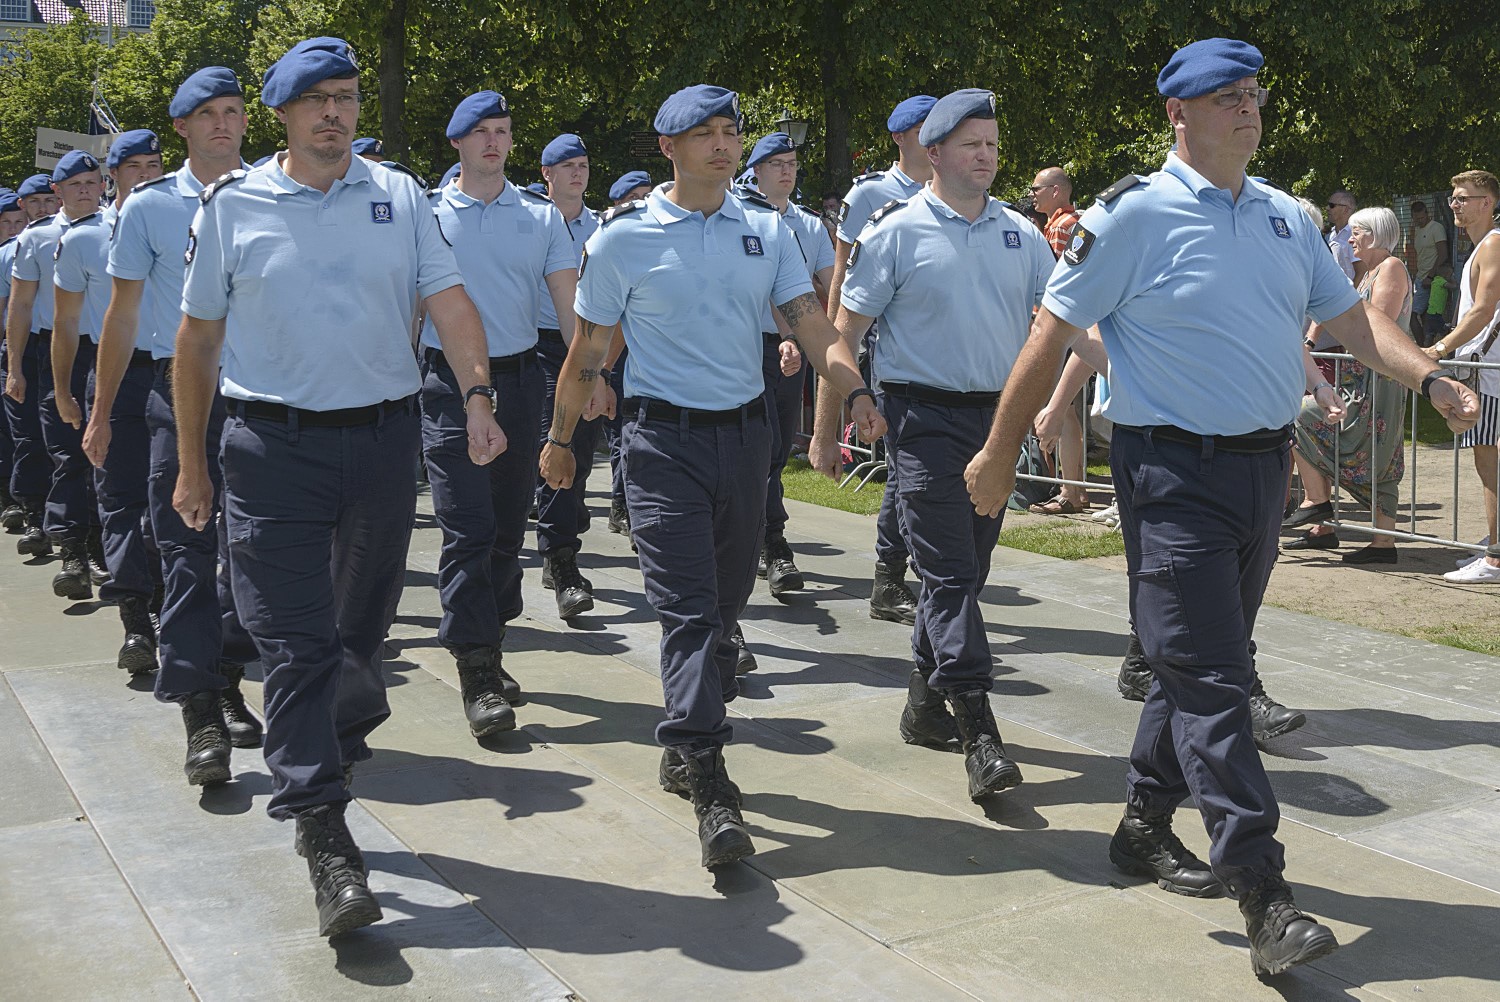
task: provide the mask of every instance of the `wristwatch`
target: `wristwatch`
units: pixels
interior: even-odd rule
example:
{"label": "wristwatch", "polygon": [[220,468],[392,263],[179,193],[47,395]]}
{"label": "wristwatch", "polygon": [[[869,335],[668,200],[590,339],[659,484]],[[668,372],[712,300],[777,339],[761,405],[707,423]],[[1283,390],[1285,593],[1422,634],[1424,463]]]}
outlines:
{"label": "wristwatch", "polygon": [[491,385],[482,383],[472,387],[465,393],[464,400],[465,408],[474,396],[479,395],[487,397],[491,405],[493,411],[496,406],[496,400],[497,396],[495,388]]}

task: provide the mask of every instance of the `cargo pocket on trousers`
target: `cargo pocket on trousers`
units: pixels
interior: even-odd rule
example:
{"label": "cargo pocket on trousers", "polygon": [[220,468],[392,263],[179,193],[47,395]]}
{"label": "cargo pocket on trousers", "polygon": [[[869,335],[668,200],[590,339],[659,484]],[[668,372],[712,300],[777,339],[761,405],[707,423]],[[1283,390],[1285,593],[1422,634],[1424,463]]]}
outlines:
{"label": "cargo pocket on trousers", "polygon": [[1197,664],[1199,659],[1197,647],[1191,634],[1186,608],[1170,549],[1142,552],[1138,569],[1130,574],[1133,593],[1133,612],[1136,631],[1148,658],[1184,664]]}

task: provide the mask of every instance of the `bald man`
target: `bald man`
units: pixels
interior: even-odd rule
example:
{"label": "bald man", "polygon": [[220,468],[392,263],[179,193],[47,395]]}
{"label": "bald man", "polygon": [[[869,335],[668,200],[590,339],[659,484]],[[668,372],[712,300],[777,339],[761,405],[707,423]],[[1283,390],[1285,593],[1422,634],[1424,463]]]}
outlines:
{"label": "bald man", "polygon": [[1066,248],[1073,228],[1079,220],[1079,215],[1071,200],[1073,187],[1071,179],[1061,167],[1046,167],[1039,172],[1030,187],[1036,209],[1047,217],[1044,232],[1053,249],[1054,257],[1059,257]]}

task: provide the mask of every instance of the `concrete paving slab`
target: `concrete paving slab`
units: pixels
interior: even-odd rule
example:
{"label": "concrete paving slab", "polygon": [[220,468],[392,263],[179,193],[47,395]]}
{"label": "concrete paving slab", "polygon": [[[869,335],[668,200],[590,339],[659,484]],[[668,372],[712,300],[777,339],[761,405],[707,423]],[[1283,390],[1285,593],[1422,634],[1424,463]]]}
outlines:
{"label": "concrete paving slab", "polygon": [[81,811],[42,741],[16,699],[4,677],[0,674],[0,763],[5,763],[0,772],[0,830],[26,827],[47,822],[79,819]]}
{"label": "concrete paving slab", "polygon": [[1466,806],[1442,809],[1368,830],[1351,837],[1357,843],[1500,893],[1500,870],[1496,866],[1496,846],[1500,844],[1500,796],[1490,796]]}

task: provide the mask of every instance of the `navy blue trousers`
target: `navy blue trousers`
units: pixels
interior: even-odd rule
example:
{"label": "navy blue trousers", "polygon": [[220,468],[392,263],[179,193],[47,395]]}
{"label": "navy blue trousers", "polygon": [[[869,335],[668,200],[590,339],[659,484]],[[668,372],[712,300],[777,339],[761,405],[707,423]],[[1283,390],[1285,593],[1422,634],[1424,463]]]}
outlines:
{"label": "navy blue trousers", "polygon": [[[886,457],[887,469],[881,504],[877,515],[875,551],[878,560],[884,564],[906,566],[911,560],[910,547],[906,537],[898,497],[898,473],[888,449]],[[863,341],[863,350],[860,357],[861,369],[868,386],[877,387],[876,376],[873,371],[874,353],[873,340],[878,337],[877,324],[872,324]]]}
{"label": "navy blue trousers", "polygon": [[424,355],[421,400],[423,450],[436,518],[444,534],[437,575],[443,611],[438,637],[449,649],[500,644],[505,626],[522,613],[522,572],[519,560],[537,471],[539,418],[544,394],[542,374],[533,351],[521,354],[516,371],[491,374],[497,392],[495,417],[507,439],[507,450],[487,466],[477,466],[468,455],[467,415],[455,375],[447,361]]}
{"label": "navy blue trousers", "polygon": [[944,690],[991,689],[993,664],[979,597],[985,584],[1004,516],[984,517],[975,514],[963,477],[967,464],[982,447],[994,416],[994,407],[951,407],[934,405],[882,392],[877,399],[888,426],[886,442],[899,486],[897,498],[920,588],[912,644],[914,662],[923,669],[934,669],[930,685]]}
{"label": "navy blue trousers", "polygon": [[[8,416],[0,412],[0,487],[9,492],[14,463],[14,442],[11,431]],[[2,338],[0,338],[0,386],[4,386],[4,382],[8,377],[8,351]]]}
{"label": "navy blue trousers", "polygon": [[643,420],[639,410],[627,414],[623,430],[627,501],[647,597],[661,624],[660,666],[667,717],[655,731],[659,744],[702,747],[727,743],[733,734],[725,716],[725,702],[738,694],[734,671],[736,649],[729,639],[752,591],[764,524],[766,470],[769,464],[771,435],[767,415],[745,415],[737,424],[694,427],[685,421]]}
{"label": "navy blue trousers", "polygon": [[[99,522],[92,467],[82,448],[83,427],[75,428],[63,421],[56,407],[54,378],[49,348],[39,359],[37,388],[42,436],[52,463],[51,483],[47,493],[44,521],[44,529],[53,539],[82,541]],[[87,389],[96,356],[96,346],[87,337],[81,337],[70,377],[70,392],[87,419]]]}
{"label": "navy blue trousers", "polygon": [[[576,466],[574,481],[568,489],[554,490],[539,478],[535,478],[537,506],[537,540],[539,553],[544,556],[567,549],[577,554],[581,548],[581,535],[588,530],[590,517],[586,502],[587,484],[604,419],[576,423],[571,444]],[[537,353],[545,379],[544,401],[539,409],[540,429],[537,436],[538,448],[550,428],[555,404],[556,383],[567,354],[567,348],[557,331],[539,331]]]}
{"label": "navy blue trousers", "polygon": [[[623,402],[624,398],[623,378],[624,364],[629,352],[627,348],[620,353],[611,374],[611,383],[617,402],[615,417],[601,420],[604,428],[611,468],[611,503],[625,504],[624,468],[622,453]],[[547,419],[550,423],[550,414]]]}
{"label": "navy blue trousers", "polygon": [[227,568],[227,543],[222,512],[224,491],[218,450],[225,418],[224,402],[216,392],[211,409],[205,441],[210,476],[215,490],[215,517],[212,524],[200,532],[189,529],[171,503],[179,474],[178,439],[169,378],[170,359],[156,362],[153,385],[147,401],[146,421],[150,439],[150,470],[148,478],[148,507],[151,529],[160,556],[164,595],[159,621],[158,672],[154,690],[157,699],[170,703],[198,692],[218,690],[227,686],[218,666],[221,660],[241,664],[255,660],[257,654],[236,613]]}
{"label": "navy blue trousers", "polygon": [[370,758],[366,737],[390,715],[382,672],[382,650],[401,595],[416,501],[415,473],[421,432],[414,399],[403,410],[359,427],[305,427],[296,422],[231,416],[225,424],[223,447],[225,509],[235,601],[265,669],[265,759],[274,779],[267,813],[281,821],[318,804],[348,800],[341,766]]}
{"label": "navy blue trousers", "polygon": [[763,367],[767,413],[771,417],[772,449],[767,486],[766,513],[766,536],[783,535],[788,516],[784,503],[782,474],[794,442],[802,407],[807,366],[806,359],[795,375],[783,376],[780,364],[780,334],[765,334],[764,338]]}
{"label": "navy blue trousers", "polygon": [[[25,401],[21,403],[4,396],[4,412],[13,449],[9,486],[11,494],[19,499],[26,498],[40,505],[49,491],[52,472],[52,463],[43,440],[40,413],[40,357],[50,354],[50,337],[33,333],[20,360],[21,373],[28,387]],[[7,357],[6,366],[16,363]]]}
{"label": "navy blue trousers", "polygon": [[[149,532],[148,493],[151,436],[146,423],[146,411],[155,375],[151,364],[132,364],[123,375],[109,419],[111,434],[110,447],[102,467],[95,471],[95,485],[101,524],[104,555],[111,577],[99,590],[100,599],[112,602],[131,595],[150,599],[162,574],[153,536]],[[94,393],[94,374],[90,373],[88,391],[91,410]]]}
{"label": "navy blue trousers", "polygon": [[1250,637],[1277,552],[1277,538],[1289,473],[1289,446],[1275,452],[1243,456],[1165,441],[1116,424],[1111,446],[1111,462],[1126,549],[1132,621],[1154,673],[1130,757],[1127,792],[1130,803],[1148,810],[1170,811],[1191,795],[1199,808],[1212,841],[1210,864],[1221,879],[1240,888],[1284,869],[1283,847],[1275,838],[1280,812],[1253,739],[1249,702],[1252,674]]}

